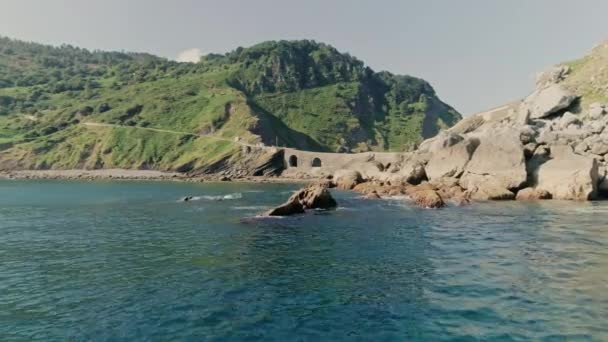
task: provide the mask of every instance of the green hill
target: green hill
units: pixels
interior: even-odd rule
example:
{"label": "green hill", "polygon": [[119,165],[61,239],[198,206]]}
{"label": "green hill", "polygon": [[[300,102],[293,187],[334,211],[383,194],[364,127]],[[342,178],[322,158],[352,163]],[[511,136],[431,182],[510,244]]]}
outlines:
{"label": "green hill", "polygon": [[0,169],[139,168],[188,171],[203,168],[224,159],[238,157],[240,147],[232,142],[237,137],[244,141],[322,151],[399,151],[409,149],[424,138],[434,135],[442,128],[451,126],[461,118],[456,111],[439,100],[431,86],[421,79],[382,72],[376,73],[360,61],[327,45],[310,41],[265,42],[249,48],[240,48],[223,55],[213,54],[203,57],[199,63],[178,63],[147,54],[91,51],[70,46],[55,47],[0,38]]}

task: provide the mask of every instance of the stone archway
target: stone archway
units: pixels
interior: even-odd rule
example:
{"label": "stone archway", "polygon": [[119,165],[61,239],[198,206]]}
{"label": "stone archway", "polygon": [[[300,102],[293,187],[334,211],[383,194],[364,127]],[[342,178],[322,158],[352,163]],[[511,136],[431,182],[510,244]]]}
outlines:
{"label": "stone archway", "polygon": [[314,167],[320,167],[322,166],[322,162],[320,158],[316,157],[312,159],[311,166]]}
{"label": "stone archway", "polygon": [[288,160],[288,166],[291,167],[297,167],[298,165],[298,160],[297,156],[293,155],[291,155]]}

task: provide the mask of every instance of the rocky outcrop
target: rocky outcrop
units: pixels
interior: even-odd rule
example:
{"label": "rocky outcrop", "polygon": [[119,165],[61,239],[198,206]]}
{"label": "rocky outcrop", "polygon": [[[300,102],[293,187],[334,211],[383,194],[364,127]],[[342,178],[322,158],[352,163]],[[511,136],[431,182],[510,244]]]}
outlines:
{"label": "rocky outcrop", "polygon": [[551,194],[553,199],[570,200],[585,200],[596,199],[598,192],[598,166],[597,161],[593,158],[586,157],[575,154],[569,146],[555,146],[551,148],[551,155],[549,160],[538,162],[534,160],[530,161],[534,166],[530,171],[536,189],[544,190]]}
{"label": "rocky outcrop", "polygon": [[289,198],[287,202],[267,212],[264,216],[286,216],[304,213],[306,209],[329,209],[334,208],[338,205],[328,189],[327,184],[317,183],[308,186],[296,192]]}

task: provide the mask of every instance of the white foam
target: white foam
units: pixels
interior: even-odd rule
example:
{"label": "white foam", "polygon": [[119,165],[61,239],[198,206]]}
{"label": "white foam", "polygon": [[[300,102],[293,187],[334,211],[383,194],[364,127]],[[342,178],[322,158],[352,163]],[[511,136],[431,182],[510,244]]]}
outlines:
{"label": "white foam", "polygon": [[229,194],[221,195],[210,196],[212,195],[194,196],[188,200],[192,201],[207,200],[213,201],[217,201],[230,200],[240,199],[243,197],[242,193],[233,193]]}

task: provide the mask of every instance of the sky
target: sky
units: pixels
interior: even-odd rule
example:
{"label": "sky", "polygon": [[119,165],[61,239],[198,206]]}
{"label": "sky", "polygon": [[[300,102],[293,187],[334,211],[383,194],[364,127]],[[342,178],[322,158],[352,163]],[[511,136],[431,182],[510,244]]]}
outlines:
{"label": "sky", "polygon": [[525,96],[532,90],[536,73],[554,64],[583,56],[595,45],[608,38],[608,1],[600,0],[341,0],[119,0],[0,0],[0,35],[30,41],[52,44],[66,43],[91,49],[147,52],[177,60],[192,60],[205,53],[223,53],[240,46],[246,47],[265,40],[294,39],[312,39],[330,44],[359,58],[376,71],[384,70],[423,78],[431,83],[441,98],[465,115],[489,109]]}

